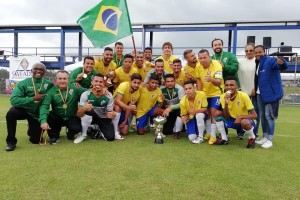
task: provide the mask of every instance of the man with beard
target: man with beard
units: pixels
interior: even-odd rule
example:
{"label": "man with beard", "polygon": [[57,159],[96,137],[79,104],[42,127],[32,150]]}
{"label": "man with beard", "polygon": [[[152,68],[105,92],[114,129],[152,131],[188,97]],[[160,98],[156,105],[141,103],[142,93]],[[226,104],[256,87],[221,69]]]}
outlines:
{"label": "man with beard", "polygon": [[[200,64],[199,77],[200,77],[201,85],[204,87],[200,89],[205,92],[207,98],[208,106],[208,113],[211,118],[211,129],[206,131],[211,133],[210,141],[207,143],[212,144],[220,144],[218,145],[228,144],[228,141],[223,122],[221,117],[223,113],[222,114],[222,109],[220,103],[220,97],[223,93],[224,87],[222,72],[222,68],[221,64],[217,61],[210,58],[208,50],[204,49],[199,51],[198,56]],[[222,138],[221,136],[217,142],[216,138],[216,128],[220,131]],[[209,125],[207,122],[207,128]]]}
{"label": "man with beard", "polygon": [[111,92],[113,91],[112,82],[112,81],[115,76],[115,71],[117,67],[116,63],[113,60],[113,49],[109,47],[106,47],[104,50],[103,57],[99,57],[95,59],[95,61],[94,70],[95,70],[105,76],[106,81],[105,85],[109,90]]}
{"label": "man with beard", "polygon": [[115,140],[114,127],[112,123],[112,119],[117,115],[113,110],[114,103],[112,95],[104,90],[105,86],[105,82],[103,74],[98,73],[93,76],[91,84],[92,84],[92,88],[81,95],[77,113],[77,117],[81,117],[82,132],[74,141],[75,144],[81,143],[83,141],[87,138],[87,130],[90,125],[94,124],[98,126],[102,136],[106,141],[111,141]]}
{"label": "man with beard", "polygon": [[158,83],[159,87],[163,86],[165,81],[164,80],[164,76],[169,73],[165,70],[164,69],[164,61],[162,59],[158,59],[156,60],[155,61],[155,65],[154,69],[153,69],[148,72],[146,77],[144,81],[144,84],[147,84],[149,81],[151,76],[154,75],[158,77]]}
{"label": "man with beard", "polygon": [[185,75],[187,79],[192,81],[197,84],[197,88],[199,91],[202,86],[201,85],[201,81],[199,81],[199,77],[197,77],[197,72],[200,71],[200,67],[199,62],[196,57],[194,52],[192,51],[194,50],[186,50],[183,55],[187,62],[187,63],[184,68]]}
{"label": "man with beard", "polygon": [[7,133],[6,144],[7,142],[6,151],[11,151],[15,150],[17,142],[16,133],[17,120],[22,120],[27,119],[28,123],[28,129],[27,133],[30,138],[30,142],[34,144],[38,144],[39,142],[42,129],[40,128],[40,124],[38,120],[39,110],[42,100],[45,96],[47,91],[53,86],[52,82],[44,78],[43,78],[46,71],[45,65],[41,63],[37,63],[32,66],[32,77],[19,82],[11,95],[10,100],[12,106],[6,115]]}
{"label": "man with beard", "polygon": [[113,61],[116,63],[117,67],[118,68],[122,66],[123,66],[124,57],[123,53],[124,49],[123,43],[119,42],[116,42],[115,45],[115,53],[113,55]]}
{"label": "man with beard", "polygon": [[[46,131],[47,129],[50,140],[49,143],[52,144],[56,144],[59,140],[61,128],[64,126],[68,129],[67,134],[67,140],[73,140],[75,134],[81,133],[81,122],[80,118],[76,116],[77,113],[78,103],[80,96],[86,89],[82,87],[78,88],[74,85],[69,82],[69,72],[62,70],[57,72],[56,79],[57,85],[53,86],[47,93],[47,96],[43,100],[40,109],[40,115],[39,119],[41,124],[41,128]],[[51,104],[51,110],[49,113],[50,106]]]}
{"label": "man with beard", "polygon": [[184,83],[185,96],[181,99],[180,104],[180,109],[181,119],[184,124],[186,124],[186,131],[188,138],[192,143],[197,144],[204,142],[204,137],[203,137],[205,125],[204,124],[205,113],[207,110],[207,101],[205,93],[202,91],[196,91],[196,89],[194,85],[194,81],[189,80]]}
{"label": "man with beard", "polygon": [[169,73],[173,73],[172,64],[173,66],[173,60],[178,59],[178,57],[173,55],[172,56],[173,47],[171,43],[169,42],[165,42],[162,46],[162,48],[163,54],[157,58],[155,59],[162,59],[164,64],[164,70],[165,70]]}
{"label": "man with beard", "polygon": [[175,82],[179,85],[183,87],[184,83],[184,82],[188,80],[186,76],[184,71],[181,70],[182,68],[181,60],[179,59],[175,59],[173,62],[173,69],[174,73],[173,73],[175,80]]}
{"label": "man with beard", "polygon": [[162,101],[162,92],[158,85],[159,78],[156,74],[152,74],[149,79],[148,84],[147,84],[143,87],[141,87],[139,91],[140,93],[140,98],[137,104],[137,113],[136,117],[137,125],[137,131],[139,135],[144,135],[146,131],[145,128],[147,126],[148,122],[148,118],[157,116],[162,114],[164,110],[161,107],[163,102]]}
{"label": "man with beard", "polygon": [[137,69],[138,73],[142,76],[142,80],[143,82],[148,72],[152,69],[153,69],[153,64],[148,61],[147,62],[144,58],[144,53],[142,52],[138,52],[136,55],[136,59],[132,66],[132,67]]}
{"label": "man with beard", "polygon": [[166,87],[162,89],[162,93],[164,97],[164,104],[166,108],[165,109],[162,115],[167,118],[167,120],[163,127],[163,134],[168,135],[173,134],[173,138],[176,139],[180,139],[181,135],[180,136],[180,132],[182,129],[182,122],[180,118],[180,114],[179,105],[180,101],[185,94],[183,88],[179,85],[175,83],[175,79],[173,74],[167,74],[165,77],[165,85]]}
{"label": "man with beard", "polygon": [[120,140],[125,139],[119,134],[126,135],[128,134],[128,124],[129,126],[128,118],[130,114],[136,115],[136,104],[140,97],[140,93],[139,90],[142,79],[141,75],[137,73],[135,73],[131,75],[131,81],[129,82],[125,82],[121,83],[115,91],[114,96],[115,101],[114,110],[116,112],[116,116],[113,120],[114,127],[115,131],[115,139]]}
{"label": "man with beard", "polygon": [[93,69],[94,65],[94,58],[90,56],[87,56],[84,58],[83,67],[79,67],[73,70],[70,75],[70,83],[73,83],[77,88],[82,87],[88,89],[90,88],[91,84],[91,77],[98,72]]}
{"label": "man with beard", "polygon": [[113,81],[114,83],[114,88],[116,88],[123,82],[130,82],[130,76],[135,73],[138,73],[137,69],[132,67],[132,65],[134,58],[132,55],[128,54],[127,53],[124,57],[123,66],[115,70],[115,73],[116,75]]}
{"label": "man with beard", "polygon": [[215,54],[210,57],[214,60],[215,60],[219,61],[222,66],[223,70],[223,80],[224,80],[229,76],[234,76],[237,81],[239,87],[239,81],[237,72],[239,67],[239,65],[238,61],[236,57],[233,53],[223,51],[223,40],[216,38],[211,43],[213,50]]}

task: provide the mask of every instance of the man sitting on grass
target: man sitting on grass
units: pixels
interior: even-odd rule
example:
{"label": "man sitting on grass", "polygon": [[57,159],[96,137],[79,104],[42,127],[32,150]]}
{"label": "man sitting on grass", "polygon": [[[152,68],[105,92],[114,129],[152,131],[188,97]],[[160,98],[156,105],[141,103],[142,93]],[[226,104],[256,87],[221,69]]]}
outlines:
{"label": "man sitting on grass", "polygon": [[220,98],[220,102],[223,108],[224,116],[226,119],[225,126],[228,128],[232,128],[241,130],[242,128],[245,132],[249,134],[249,138],[248,143],[246,147],[251,149],[255,148],[255,136],[253,130],[256,125],[253,119],[256,119],[257,115],[255,111],[254,107],[247,93],[242,92],[238,91],[238,87],[237,82],[234,77],[227,77],[225,81],[225,89],[226,93],[222,94]]}

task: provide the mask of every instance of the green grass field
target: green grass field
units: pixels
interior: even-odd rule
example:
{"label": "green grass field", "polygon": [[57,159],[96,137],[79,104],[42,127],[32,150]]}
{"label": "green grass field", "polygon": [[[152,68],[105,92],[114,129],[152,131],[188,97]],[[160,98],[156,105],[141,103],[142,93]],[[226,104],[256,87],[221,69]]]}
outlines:
{"label": "green grass field", "polygon": [[16,151],[8,152],[4,151],[5,145],[6,132],[5,115],[10,106],[8,96],[0,96],[0,103],[0,138],[1,142],[0,159],[0,199],[7,199],[142,199],[300,199],[300,158],[299,153],[300,149],[299,118],[300,107],[291,107],[285,106],[281,107],[279,117],[277,121],[273,148],[263,149],[258,146],[254,149],[245,149],[247,140],[241,141],[236,140],[234,130],[229,130],[230,144],[226,146],[211,146],[206,143],[198,145],[188,142],[186,137],[179,140],[173,140],[169,135],[165,140],[165,145],[154,144],[154,134],[149,134],[142,136],[131,133],[124,141],[106,142],[102,140],[88,140],[76,145],[67,139],[63,130],[60,144],[42,146],[30,144],[26,133],[26,121],[20,121],[17,130],[18,145]]}

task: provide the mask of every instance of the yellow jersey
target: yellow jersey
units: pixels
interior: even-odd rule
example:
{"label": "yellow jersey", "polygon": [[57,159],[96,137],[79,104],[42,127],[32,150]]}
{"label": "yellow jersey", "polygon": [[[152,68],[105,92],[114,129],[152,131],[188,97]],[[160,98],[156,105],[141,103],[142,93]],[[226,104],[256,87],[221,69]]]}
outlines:
{"label": "yellow jersey", "polygon": [[140,98],[137,104],[137,113],[136,117],[138,118],[144,115],[151,110],[152,107],[158,102],[162,103],[162,97],[161,99],[162,92],[160,88],[155,89],[157,90],[150,91],[145,87],[140,87],[139,91],[140,93]]}
{"label": "yellow jersey", "polygon": [[118,95],[116,94],[121,94],[123,96],[122,100],[123,104],[124,102],[127,106],[130,102],[134,104],[139,100],[140,97],[140,93],[139,90],[136,91],[132,93],[130,91],[130,82],[123,82],[118,86],[114,92],[114,98]]}
{"label": "yellow jersey", "polygon": [[131,68],[129,72],[130,73],[125,73],[123,69],[123,67],[120,67],[116,69],[115,72],[116,75],[113,81],[115,83],[118,85],[123,82],[130,82],[131,80],[131,78],[130,78],[132,74],[137,73],[138,73],[137,69],[136,69],[132,67]]}
{"label": "yellow jersey", "polygon": [[150,62],[146,61],[144,61],[143,66],[141,68],[137,67],[136,63],[135,61],[132,65],[132,67],[137,69],[138,73],[142,76],[142,80],[143,82],[148,72],[152,69],[154,68],[149,65]]}
{"label": "yellow jersey", "polygon": [[196,78],[200,78],[197,76],[199,76],[198,71],[200,71],[200,64],[197,60],[196,66],[194,67],[192,67],[187,64],[184,66],[184,70],[185,74],[189,73],[191,75]]}
{"label": "yellow jersey", "polygon": [[184,82],[188,80],[186,76],[185,77],[185,72],[183,71],[181,71],[178,78],[175,80],[176,83],[181,86],[184,87]]}
{"label": "yellow jersey", "polygon": [[[230,100],[228,105],[228,109],[231,117],[234,118],[236,118],[242,115],[248,115],[249,113],[249,111],[254,110],[254,107],[247,93],[241,91],[237,91],[237,95],[233,101]],[[226,94],[222,94],[220,97],[220,102],[222,106],[223,110],[225,107],[225,100],[224,98]]]}
{"label": "yellow jersey", "polygon": [[[224,83],[222,73],[222,66],[218,61],[214,60],[212,60],[209,67],[205,69],[200,63],[200,69],[198,72],[199,75],[197,75],[200,79],[202,83],[203,87],[203,90],[206,94],[207,98],[220,96],[223,92],[224,88]],[[213,83],[209,82],[205,82],[205,81],[204,77],[208,74],[215,79],[220,79],[221,81],[221,85],[219,86],[215,86]]]}
{"label": "yellow jersey", "polygon": [[99,57],[98,59],[95,59],[95,62],[94,69],[101,74],[105,76],[106,76],[107,72],[110,70],[115,71],[117,67],[116,63],[113,61],[110,62],[108,66],[104,66],[103,59],[103,57]]}
{"label": "yellow jersey", "polygon": [[196,93],[194,101],[189,101],[186,95],[180,100],[180,112],[181,116],[187,115],[189,110],[192,109],[198,110],[199,109],[203,108],[207,108],[208,106],[207,98],[204,92],[202,91],[195,91]]}
{"label": "yellow jersey", "polygon": [[170,64],[173,64],[173,61],[176,59],[178,59],[178,57],[173,55],[171,55],[169,60],[165,60],[163,56],[160,56],[156,58],[156,60],[158,59],[162,59],[164,62],[164,70],[168,71],[167,72],[172,74],[173,73],[173,69],[171,68]]}

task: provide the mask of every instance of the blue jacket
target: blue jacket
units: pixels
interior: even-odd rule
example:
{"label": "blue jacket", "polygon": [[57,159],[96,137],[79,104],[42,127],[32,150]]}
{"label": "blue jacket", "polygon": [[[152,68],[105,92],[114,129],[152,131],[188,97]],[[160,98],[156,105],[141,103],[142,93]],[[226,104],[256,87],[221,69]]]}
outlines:
{"label": "blue jacket", "polygon": [[285,62],[281,65],[278,64],[276,58],[267,56],[264,56],[260,57],[259,67],[258,78],[258,84],[262,100],[266,103],[271,103],[280,100],[283,96],[283,90],[281,78],[280,74],[280,70],[286,70],[288,66],[287,67],[287,62],[283,59],[281,59]]}

